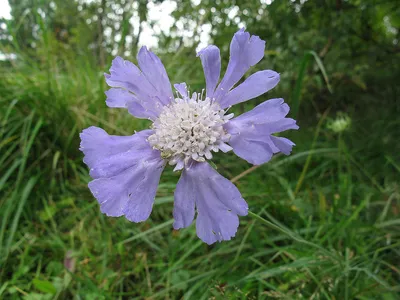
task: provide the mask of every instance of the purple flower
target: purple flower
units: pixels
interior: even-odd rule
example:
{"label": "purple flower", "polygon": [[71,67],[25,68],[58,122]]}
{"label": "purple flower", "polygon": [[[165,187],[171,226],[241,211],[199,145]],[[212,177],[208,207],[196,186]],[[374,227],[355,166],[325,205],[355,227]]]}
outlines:
{"label": "purple flower", "polygon": [[151,213],[161,173],[167,164],[175,166],[174,170],[183,170],[176,188],[173,214],[175,230],[191,225],[197,210],[196,225],[197,235],[207,244],[230,239],[235,236],[239,223],[238,215],[245,216],[248,212],[248,206],[235,185],[215,171],[207,162],[218,151],[227,152],[231,150],[238,156],[255,165],[266,163],[276,153],[280,152],[289,155],[294,145],[290,140],[272,135],[290,129],[298,129],[295,120],[285,117],[290,109],[283,99],[274,99],[263,102],[252,110],[234,118],[232,114],[226,114],[228,108],[233,105],[260,96],[276,86],[279,81],[279,74],[270,70],[259,71],[250,76],[242,83],[234,87],[250,67],[258,63],[264,55],[265,42],[242,29],[235,34],[230,45],[230,58],[226,72],[219,85],[221,64],[219,48],[211,45],[197,53],[203,65],[206,81],[206,95],[195,93],[189,94],[185,83],[173,85],[178,93],[174,96],[165,68],[159,58],[145,47],[140,48],[137,59],[140,69],[134,64],[119,57],[114,59],[109,74],[105,74],[106,82],[112,88],[106,92],[107,98],[106,102],[109,107],[127,108],[129,113],[138,118],[147,118],[153,122],[151,128],[126,137],[108,135],[104,130],[91,126],[81,133],[81,150],[85,154],[84,161],[90,169],[90,175],[94,180],[89,183],[89,188],[100,204],[101,212],[114,217],[125,216],[129,221],[138,222],[146,220]]}

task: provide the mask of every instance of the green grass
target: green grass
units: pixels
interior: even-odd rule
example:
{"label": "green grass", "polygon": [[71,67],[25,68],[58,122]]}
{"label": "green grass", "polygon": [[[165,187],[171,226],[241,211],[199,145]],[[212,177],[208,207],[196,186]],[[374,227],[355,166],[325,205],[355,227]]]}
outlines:
{"label": "green grass", "polygon": [[[397,299],[400,291],[399,184],[400,167],[395,146],[382,149],[382,130],[393,139],[399,127],[395,117],[390,118],[390,108],[372,113],[367,110],[352,116],[352,127],[339,135],[327,129],[328,115],[334,118],[334,112],[327,112],[319,117],[306,117],[299,112],[300,131],[285,134],[297,144],[291,156],[278,156],[266,165],[254,167],[230,154],[216,157],[215,162],[220,173],[234,181],[249,204],[251,213],[242,219],[239,231],[232,241],[207,246],[196,237],[194,225],[179,231],[172,230],[173,191],[180,175],[168,169],[163,174],[153,212],[149,220],[139,224],[130,223],[123,218],[108,218],[100,213],[98,204],[87,188],[89,177],[78,148],[80,131],[90,125],[99,126],[114,134],[128,134],[148,126],[148,122],[132,119],[125,110],[106,109],[102,72],[81,62],[60,64],[57,55],[52,53],[44,65],[27,59],[2,73],[0,83],[0,254],[0,299],[9,299],[306,299]],[[193,78],[192,87],[201,86],[201,74],[196,67],[185,65],[180,69],[172,58],[166,69],[173,69],[172,81],[179,81],[183,75]],[[255,101],[240,107],[235,111],[253,108]],[[297,85],[295,102],[299,103],[301,86]],[[394,120],[383,124],[382,119]]]}

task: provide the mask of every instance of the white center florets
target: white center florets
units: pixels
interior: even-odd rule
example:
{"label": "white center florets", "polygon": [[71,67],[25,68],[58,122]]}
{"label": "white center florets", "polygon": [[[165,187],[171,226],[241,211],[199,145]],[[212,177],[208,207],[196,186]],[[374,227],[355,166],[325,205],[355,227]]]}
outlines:
{"label": "white center florets", "polygon": [[152,147],[161,151],[162,158],[168,160],[170,165],[177,165],[175,170],[181,169],[192,159],[201,162],[212,158],[211,151],[218,152],[219,150],[226,152],[232,149],[229,145],[225,144],[231,136],[224,130],[223,126],[229,119],[233,117],[233,114],[225,115],[225,111],[219,108],[221,107],[209,98],[202,100],[201,94],[193,93],[192,97],[183,99],[177,98],[169,105],[165,107],[153,124],[152,127],[154,134],[148,137],[148,141]]}

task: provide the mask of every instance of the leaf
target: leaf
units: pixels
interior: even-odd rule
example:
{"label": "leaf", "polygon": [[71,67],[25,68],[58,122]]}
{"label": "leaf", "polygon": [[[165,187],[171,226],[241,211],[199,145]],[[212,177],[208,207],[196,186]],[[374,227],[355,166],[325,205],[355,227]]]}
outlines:
{"label": "leaf", "polygon": [[33,285],[40,291],[44,293],[56,294],[57,290],[51,282],[43,280],[40,280],[35,278],[35,279],[32,280]]}
{"label": "leaf", "polygon": [[45,209],[39,212],[39,216],[41,220],[46,221],[47,221],[53,218],[57,211],[56,207],[52,206],[46,206]]}

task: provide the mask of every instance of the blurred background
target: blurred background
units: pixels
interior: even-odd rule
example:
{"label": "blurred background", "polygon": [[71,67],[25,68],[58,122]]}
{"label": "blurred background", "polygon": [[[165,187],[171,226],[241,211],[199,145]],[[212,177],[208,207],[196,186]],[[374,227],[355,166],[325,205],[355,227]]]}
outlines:
{"label": "blurred background", "polygon": [[[0,0],[0,299],[399,299],[400,285],[400,117],[400,4],[394,0],[201,0],[29,0]],[[108,72],[113,57],[119,55],[134,62],[140,46],[147,45],[162,58],[172,83],[187,82],[193,92],[205,87],[203,72],[195,52],[210,43],[220,46],[224,71],[228,61],[230,40],[240,26],[266,40],[265,58],[244,77],[258,70],[273,69],[281,74],[280,84],[267,94],[235,107],[232,112],[239,114],[270,98],[283,97],[291,107],[289,116],[298,120],[300,130],[283,133],[297,144],[291,156],[278,156],[265,165],[254,167],[230,153],[213,159],[220,173],[235,182],[254,213],[261,218],[242,217],[238,233],[232,241],[207,246],[196,237],[194,225],[178,232],[172,229],[173,191],[180,175],[167,168],[162,177],[152,215],[148,221],[139,224],[131,223],[123,218],[108,218],[100,213],[98,204],[86,186],[90,179],[79,148],[79,132],[90,125],[99,126],[111,134],[129,135],[150,125],[146,120],[133,119],[126,110],[106,108],[104,73]]]}

